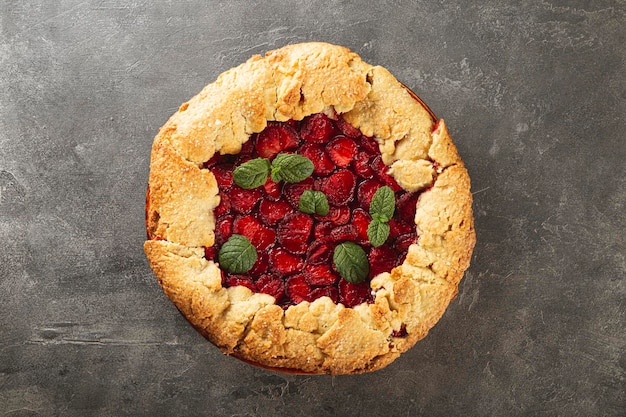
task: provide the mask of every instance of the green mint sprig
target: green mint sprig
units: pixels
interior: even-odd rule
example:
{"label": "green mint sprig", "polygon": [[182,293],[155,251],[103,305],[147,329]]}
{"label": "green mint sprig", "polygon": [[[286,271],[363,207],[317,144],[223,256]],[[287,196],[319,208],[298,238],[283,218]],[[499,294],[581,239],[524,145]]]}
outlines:
{"label": "green mint sprig", "polygon": [[271,172],[272,180],[275,182],[285,181],[291,183],[297,183],[307,178],[313,173],[314,167],[313,162],[309,159],[303,156],[296,154],[284,154],[280,153],[275,157],[271,164]]}
{"label": "green mint sprig", "polygon": [[302,194],[299,201],[299,211],[310,214],[317,214],[323,216],[327,215],[329,212],[329,205],[328,201],[326,197],[323,193],[319,191],[309,190],[305,190]]}
{"label": "green mint sprig", "polygon": [[360,246],[353,242],[347,241],[336,246],[333,256],[333,261],[337,270],[342,278],[347,281],[353,283],[360,283],[367,279],[369,272],[369,265],[366,253]]}
{"label": "green mint sprig", "polygon": [[371,244],[375,247],[381,246],[388,238],[390,231],[390,227],[388,222],[393,216],[395,209],[395,195],[392,189],[387,186],[383,186],[376,191],[371,202],[369,212],[372,218],[367,230],[367,234]]}
{"label": "green mint sprig", "polygon": [[303,156],[295,154],[281,154],[277,155],[271,163],[268,158],[257,158],[246,162],[237,167],[233,172],[233,180],[239,186],[246,189],[256,188],[264,184],[270,175],[273,181],[277,182],[282,181],[293,183],[299,182],[310,176],[313,172],[314,166],[311,160]]}
{"label": "green mint sprig", "polygon": [[264,158],[258,158],[245,162],[233,170],[233,179],[238,186],[245,189],[249,189],[256,188],[264,184],[268,178],[270,170],[270,163],[268,159]]}
{"label": "green mint sprig", "polygon": [[218,254],[218,259],[221,267],[230,273],[239,274],[244,273],[250,270],[257,260],[257,253],[255,248],[246,237],[238,234],[234,234],[221,247]]}

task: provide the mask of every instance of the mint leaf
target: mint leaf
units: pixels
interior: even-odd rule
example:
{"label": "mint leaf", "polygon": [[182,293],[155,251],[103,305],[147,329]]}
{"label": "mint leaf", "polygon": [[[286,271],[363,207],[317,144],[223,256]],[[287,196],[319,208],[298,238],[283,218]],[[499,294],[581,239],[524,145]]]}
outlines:
{"label": "mint leaf", "polygon": [[323,216],[327,215],[329,211],[329,205],[328,201],[326,197],[323,192],[310,190],[305,190],[301,196],[299,202],[299,211],[310,214],[317,214]]}
{"label": "mint leaf", "polygon": [[233,234],[221,247],[218,254],[218,259],[221,267],[228,272],[237,274],[244,273],[251,269],[257,259],[257,253],[255,248],[246,237],[238,234]]}
{"label": "mint leaf", "polygon": [[367,233],[370,243],[375,247],[382,246],[380,245],[384,244],[388,237],[390,232],[390,227],[387,222],[383,222],[377,219],[372,220],[367,229]]}
{"label": "mint leaf", "polygon": [[369,211],[373,218],[377,218],[382,222],[386,222],[393,217],[395,209],[395,195],[392,189],[388,186],[383,186],[376,191],[371,202]]}
{"label": "mint leaf", "polygon": [[246,162],[237,167],[233,172],[233,179],[236,184],[242,188],[246,189],[250,189],[258,187],[262,185],[266,182],[270,172],[270,163],[268,159],[264,158],[257,158]]}
{"label": "mint leaf", "polygon": [[353,283],[358,283],[363,281],[369,276],[369,265],[366,253],[361,247],[353,242],[344,242],[336,246],[333,256],[333,261],[337,270],[342,278],[347,281]]}
{"label": "mint leaf", "polygon": [[283,180],[290,183],[297,183],[307,178],[313,173],[314,167],[312,161],[305,157],[297,154],[285,154],[281,153],[276,156],[272,162],[271,169],[272,180],[276,182]]}

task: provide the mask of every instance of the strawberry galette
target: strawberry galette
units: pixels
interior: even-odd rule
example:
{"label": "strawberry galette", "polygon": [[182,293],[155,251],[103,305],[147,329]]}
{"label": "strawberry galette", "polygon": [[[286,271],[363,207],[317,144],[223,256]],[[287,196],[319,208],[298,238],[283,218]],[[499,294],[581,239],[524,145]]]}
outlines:
{"label": "strawberry galette", "polygon": [[344,374],[366,372],[384,367],[426,335],[447,308],[467,267],[475,241],[469,177],[443,122],[384,68],[370,65],[345,48],[323,43],[305,43],[285,47],[256,57],[224,73],[176,112],[158,133],[153,144],[146,212],[148,237],[144,247],[150,264],[165,292],[191,324],[224,352],[260,366],[286,372]]}

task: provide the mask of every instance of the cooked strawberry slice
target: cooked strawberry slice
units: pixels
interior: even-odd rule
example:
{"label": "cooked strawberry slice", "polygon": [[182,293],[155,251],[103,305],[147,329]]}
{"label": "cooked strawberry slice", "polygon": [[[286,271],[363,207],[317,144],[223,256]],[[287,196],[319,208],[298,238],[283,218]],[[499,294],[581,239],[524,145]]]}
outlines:
{"label": "cooked strawberry slice", "polygon": [[252,291],[256,293],[257,289],[255,284],[250,277],[241,275],[227,275],[225,281],[226,287],[232,287],[240,285],[240,286],[244,286],[250,289]]}
{"label": "cooked strawberry slice", "polygon": [[233,227],[234,215],[225,215],[217,220],[215,233],[216,239],[216,243],[220,245],[226,242],[231,236],[233,232]]}
{"label": "cooked strawberry slice", "polygon": [[398,253],[394,249],[388,246],[380,246],[378,247],[373,247],[370,251],[368,257],[370,268],[370,277],[372,278],[383,272],[390,272],[397,264]]}
{"label": "cooked strawberry slice", "polygon": [[300,198],[303,192],[309,189],[313,189],[314,181],[310,176],[304,180],[300,182],[296,183],[285,183],[283,186],[283,194],[285,198],[294,208],[299,209],[299,204]]}
{"label": "cooked strawberry slice", "polygon": [[339,301],[347,307],[353,307],[362,303],[372,301],[372,297],[369,282],[365,281],[357,284],[351,283],[341,279],[338,285]]}
{"label": "cooked strawberry slice", "polygon": [[395,179],[390,175],[388,173],[389,168],[382,160],[381,156],[376,156],[372,161],[372,166],[375,176],[382,182],[389,187],[395,192],[401,191],[402,189],[397,183]]}
{"label": "cooked strawberry slice", "polygon": [[301,136],[305,141],[317,143],[326,143],[333,137],[335,130],[333,123],[324,113],[319,113],[307,117],[302,121],[300,133]]}
{"label": "cooked strawberry slice", "polygon": [[294,209],[291,205],[284,201],[276,201],[262,200],[259,206],[259,215],[262,222],[268,226],[274,226],[288,214],[294,212]]}
{"label": "cooked strawberry slice", "polygon": [[307,251],[307,261],[309,264],[316,265],[327,263],[329,262],[333,255],[335,244],[327,241],[316,240],[309,247]]}
{"label": "cooked strawberry slice", "polygon": [[314,265],[307,263],[304,270],[304,276],[309,284],[315,286],[323,286],[330,285],[334,284],[338,277],[331,268],[328,264]]}
{"label": "cooked strawberry slice", "polygon": [[225,214],[229,213],[231,210],[231,204],[230,199],[227,194],[223,193],[220,193],[220,204],[215,208],[214,213],[215,216],[218,217]]}
{"label": "cooked strawberry slice", "polygon": [[342,134],[350,138],[357,138],[361,135],[361,131],[351,125],[341,116],[340,116],[335,120],[335,124]]}
{"label": "cooked strawberry slice", "polygon": [[321,146],[313,143],[305,143],[300,149],[298,153],[312,161],[314,165],[314,169],[313,174],[321,176],[325,176],[331,173],[335,168],[334,163]]}
{"label": "cooked strawberry slice", "polygon": [[390,227],[390,236],[396,236],[413,232],[415,232],[415,224],[409,224],[402,221],[398,218],[394,216],[388,223]]}
{"label": "cooked strawberry slice", "polygon": [[377,155],[380,154],[380,150],[379,145],[376,139],[375,138],[362,135],[360,138],[360,143],[362,147],[373,155]]}
{"label": "cooked strawberry slice", "polygon": [[288,125],[273,122],[269,122],[266,128],[257,135],[255,148],[259,156],[261,157],[270,159],[280,152],[286,150],[295,149],[299,143],[299,139],[295,130]]}
{"label": "cooked strawberry slice", "polygon": [[291,253],[281,248],[272,248],[269,253],[270,266],[275,272],[281,276],[292,275],[303,269],[304,262],[300,256]]}
{"label": "cooked strawberry slice", "polygon": [[249,140],[242,144],[242,146],[241,150],[238,155],[244,155],[251,156],[255,149],[255,141],[251,140]]}
{"label": "cooked strawberry slice", "polygon": [[311,216],[301,212],[297,212],[288,215],[278,224],[278,241],[282,247],[293,253],[300,254],[305,253],[307,249],[308,241],[313,225],[313,220]]}
{"label": "cooked strawberry slice", "polygon": [[334,303],[338,303],[338,293],[337,289],[333,286],[327,286],[326,287],[314,288],[311,292],[309,296],[309,301],[313,301],[324,296],[330,297]]}
{"label": "cooked strawberry slice", "polygon": [[311,288],[307,282],[302,274],[298,274],[288,278],[285,284],[285,292],[288,298],[295,304],[297,304],[303,301],[310,301]]}
{"label": "cooked strawberry slice", "polygon": [[371,167],[371,163],[370,156],[367,152],[358,152],[354,158],[354,170],[357,175],[362,178],[368,179],[373,177],[374,173]]}
{"label": "cooked strawberry slice", "polygon": [[351,224],[355,227],[357,235],[356,239],[359,242],[365,242],[369,240],[367,233],[367,230],[372,219],[370,215],[362,209],[359,208],[354,210]]}
{"label": "cooked strawberry slice", "polygon": [[416,233],[408,233],[398,236],[393,243],[394,248],[400,253],[404,253],[408,251],[410,245],[416,242]]}
{"label": "cooked strawberry slice", "polygon": [[342,225],[348,223],[350,219],[350,208],[347,206],[342,206],[338,207],[334,206],[330,206],[328,214],[326,216],[322,216],[316,215],[315,218],[321,221],[328,221],[335,225]]}
{"label": "cooked strawberry slice", "polygon": [[257,277],[263,274],[267,271],[269,264],[269,258],[267,254],[263,252],[257,252],[257,260],[251,269],[246,274],[252,277]]}
{"label": "cooked strawberry slice", "polygon": [[360,184],[357,193],[357,197],[359,205],[365,210],[369,212],[371,201],[374,195],[379,188],[384,185],[374,179],[370,179],[365,181]]}
{"label": "cooked strawberry slice", "polygon": [[281,192],[282,184],[275,182],[269,176],[267,180],[263,187],[264,195],[270,200],[275,201],[279,200],[281,196]]}
{"label": "cooked strawberry slice", "polygon": [[256,282],[256,286],[259,292],[271,295],[276,299],[276,303],[280,303],[284,296],[284,281],[278,277],[271,274],[265,274],[260,276]]}
{"label": "cooked strawberry slice", "polygon": [[414,225],[415,220],[416,208],[419,195],[418,193],[406,193],[399,197],[396,205],[396,209],[398,214],[398,218],[403,222],[410,225]]}
{"label": "cooked strawberry slice", "polygon": [[351,224],[346,225],[338,226],[334,228],[331,232],[330,239],[334,242],[338,243],[346,241],[351,241],[356,240],[358,236],[358,232],[355,226]]}
{"label": "cooked strawberry slice", "polygon": [[263,251],[273,244],[276,238],[276,232],[263,225],[252,215],[246,215],[235,219],[233,226],[233,233],[242,235],[246,237],[258,251]]}
{"label": "cooked strawberry slice", "polygon": [[336,226],[332,222],[328,221],[324,221],[316,224],[314,228],[314,240],[324,240],[329,238],[331,230]]}
{"label": "cooked strawberry slice", "polygon": [[337,136],[332,141],[327,144],[326,149],[333,162],[339,167],[345,168],[352,162],[357,152],[357,145],[353,140],[345,136]]}
{"label": "cooked strawberry slice", "polygon": [[325,194],[330,204],[338,206],[344,205],[352,200],[356,183],[355,176],[349,171],[344,169],[338,171],[326,178],[325,177],[321,183],[320,190]]}
{"label": "cooked strawberry slice", "polygon": [[215,246],[208,247],[206,246],[204,247],[205,255],[205,259],[210,260],[214,260],[216,256],[216,251]]}
{"label": "cooked strawberry slice", "polygon": [[261,192],[258,188],[252,189],[244,189],[234,184],[230,192],[230,197],[232,208],[235,212],[242,214],[249,214],[252,210],[261,199]]}
{"label": "cooked strawberry slice", "polygon": [[214,166],[211,170],[215,177],[219,188],[221,191],[225,191],[229,190],[233,183],[233,176],[232,172],[234,167],[228,165],[222,164],[218,165]]}

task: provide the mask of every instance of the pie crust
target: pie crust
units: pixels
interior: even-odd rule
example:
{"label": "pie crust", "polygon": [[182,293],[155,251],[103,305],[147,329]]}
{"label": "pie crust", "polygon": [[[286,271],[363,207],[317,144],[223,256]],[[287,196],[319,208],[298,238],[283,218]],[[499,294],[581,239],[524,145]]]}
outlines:
{"label": "pie crust", "polygon": [[[224,352],[256,365],[280,371],[306,373],[351,374],[372,371],[386,366],[424,337],[440,318],[457,292],[459,282],[468,266],[475,242],[469,177],[443,120],[436,120],[429,109],[384,68],[367,64],[346,48],[324,43],[305,43],[291,45],[251,58],[243,64],[224,73],[178,110],[159,131],[153,143],[146,208],[148,238],[144,246],[150,265],[165,293],[193,326]],[[325,297],[291,306],[284,311],[269,294],[255,293],[243,286],[223,288],[219,264],[205,258],[204,247],[214,245],[215,218],[213,212],[220,201],[216,180],[212,172],[202,165],[216,153],[236,155],[252,133],[263,131],[268,121],[300,120],[310,114],[336,112],[364,134],[378,139],[383,160],[400,186],[409,191],[421,191],[415,214],[418,241],[410,246],[405,262],[391,271],[379,274],[370,281],[375,301],[348,308]],[[402,337],[396,337],[402,327]]]}

